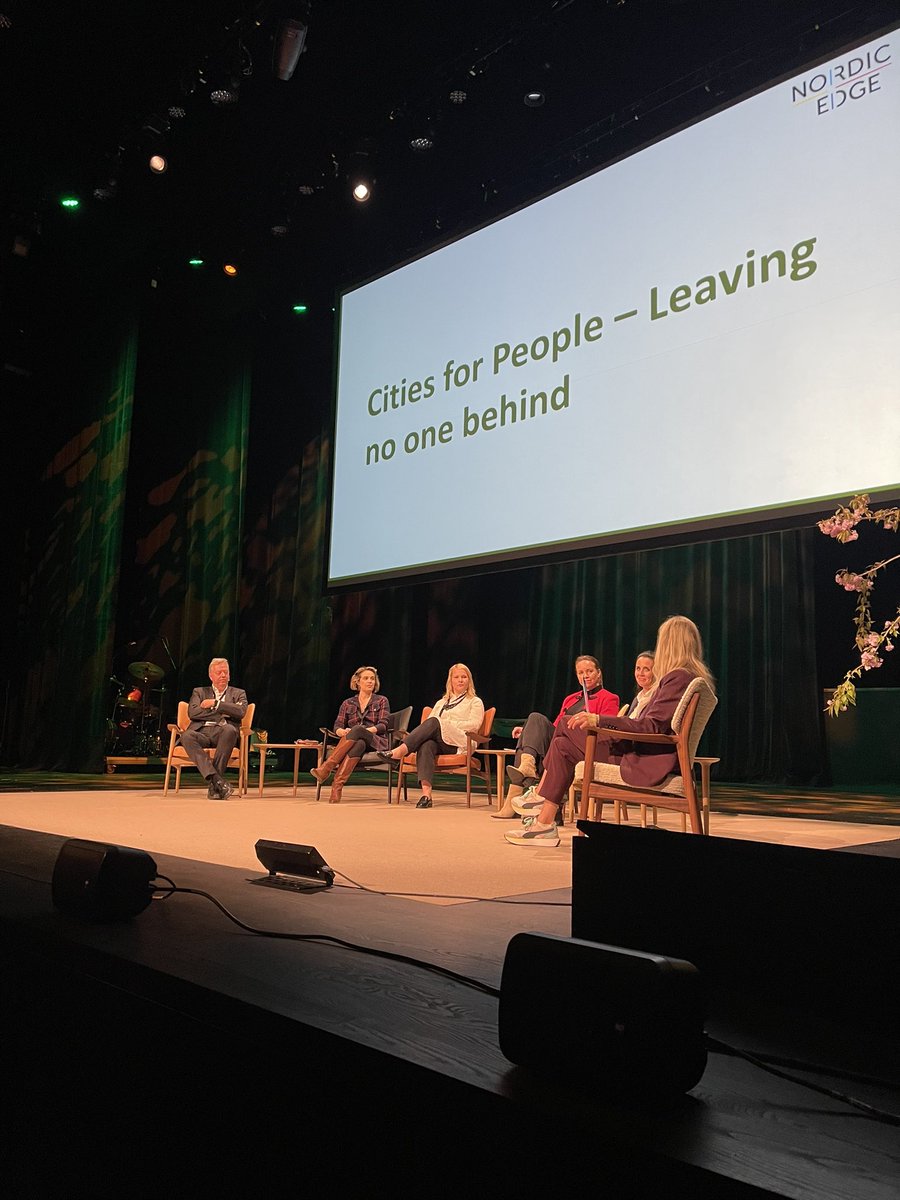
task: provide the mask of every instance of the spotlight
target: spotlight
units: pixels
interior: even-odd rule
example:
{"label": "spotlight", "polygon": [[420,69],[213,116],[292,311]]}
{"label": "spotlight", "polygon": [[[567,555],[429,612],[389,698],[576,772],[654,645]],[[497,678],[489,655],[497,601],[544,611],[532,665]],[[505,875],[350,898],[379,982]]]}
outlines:
{"label": "spotlight", "polygon": [[222,269],[225,274],[230,277],[235,277],[238,273],[238,269],[236,265],[231,263],[224,263]]}
{"label": "spotlight", "polygon": [[230,85],[217,88],[210,91],[209,96],[211,102],[218,107],[225,108],[232,107],[238,104],[240,84],[238,80],[232,80]]}
{"label": "spotlight", "polygon": [[454,89],[449,92],[449,102],[455,105],[461,105],[465,103],[467,99],[467,92],[463,89]]}
{"label": "spotlight", "polygon": [[270,232],[273,237],[282,238],[288,234],[289,230],[289,223],[287,219],[282,220],[278,220],[271,225]]}
{"label": "spotlight", "polygon": [[308,27],[305,22],[297,18],[286,18],[281,24],[275,42],[273,60],[273,71],[275,78],[284,81],[289,81],[292,77],[300,57],[305,50]]}
{"label": "spotlight", "polygon": [[184,119],[186,115],[186,111],[184,107],[180,105],[173,105],[168,108],[167,113],[168,117],[174,120],[180,120]]}
{"label": "spotlight", "polygon": [[161,175],[167,171],[168,167],[168,161],[164,154],[155,153],[148,159],[148,165],[151,172]]}
{"label": "spotlight", "polygon": [[188,260],[188,265],[195,269],[203,266],[205,261],[201,258],[192,258]]}
{"label": "spotlight", "polygon": [[537,90],[526,92],[523,98],[523,103],[528,107],[536,108],[542,106],[545,102],[546,97],[544,92]]}
{"label": "spotlight", "polygon": [[296,304],[292,306],[292,312],[299,314],[305,314],[308,310],[308,306],[304,304]]}
{"label": "spotlight", "polygon": [[80,204],[79,198],[72,196],[65,196],[60,199],[61,207],[68,210],[74,210],[78,208]]}
{"label": "spotlight", "polygon": [[433,134],[429,131],[423,131],[420,135],[413,137],[410,141],[409,145],[412,150],[422,153],[430,151],[434,148],[434,139]]}
{"label": "spotlight", "polygon": [[[357,145],[349,157],[346,166],[346,176],[354,201],[358,203],[367,203],[371,197],[375,182],[373,171],[373,156],[374,146],[369,140]],[[335,172],[340,169],[335,161]]]}

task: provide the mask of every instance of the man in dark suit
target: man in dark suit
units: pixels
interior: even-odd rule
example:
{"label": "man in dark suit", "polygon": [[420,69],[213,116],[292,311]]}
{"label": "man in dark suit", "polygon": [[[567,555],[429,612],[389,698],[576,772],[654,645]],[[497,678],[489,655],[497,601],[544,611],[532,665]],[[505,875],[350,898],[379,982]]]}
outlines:
{"label": "man in dark suit", "polygon": [[[181,735],[181,744],[208,784],[208,798],[226,800],[234,791],[234,787],[225,781],[224,775],[231,753],[238,741],[240,728],[248,703],[245,690],[229,686],[230,671],[227,659],[216,657],[209,663],[210,686],[194,688],[188,707],[189,726]],[[211,761],[205,750],[211,747],[216,749]]]}

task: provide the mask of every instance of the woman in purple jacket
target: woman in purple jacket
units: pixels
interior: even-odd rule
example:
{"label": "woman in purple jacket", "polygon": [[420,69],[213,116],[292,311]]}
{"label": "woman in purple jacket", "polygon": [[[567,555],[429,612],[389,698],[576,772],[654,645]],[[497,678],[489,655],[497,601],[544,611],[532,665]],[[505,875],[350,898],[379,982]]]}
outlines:
{"label": "woman in purple jacket", "polygon": [[[669,775],[679,771],[676,751],[673,746],[631,743],[627,732],[672,733],[671,722],[682,695],[692,679],[700,675],[714,691],[714,680],[704,660],[701,637],[695,623],[685,616],[671,616],[659,627],[654,662],[655,692],[637,720],[627,717],[599,717],[589,712],[580,712],[560,722],[544,762],[544,773],[539,792],[528,793],[516,811],[537,817],[526,829],[505,835],[507,841],[517,845],[559,845],[555,819],[575,774],[575,767],[585,756],[586,728],[606,727],[598,738],[595,761],[619,764],[623,781],[638,786],[655,787]],[[621,739],[607,732],[607,728],[621,732]]]}

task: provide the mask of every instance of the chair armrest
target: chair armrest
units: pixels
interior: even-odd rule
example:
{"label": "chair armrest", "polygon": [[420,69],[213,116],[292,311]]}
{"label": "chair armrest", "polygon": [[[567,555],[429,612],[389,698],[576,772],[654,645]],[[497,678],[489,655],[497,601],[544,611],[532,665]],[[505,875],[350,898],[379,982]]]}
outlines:
{"label": "chair armrest", "polygon": [[588,734],[596,735],[603,732],[615,735],[615,740],[625,740],[653,744],[667,744],[672,745],[677,743],[677,736],[673,734],[641,733],[632,733],[600,725],[596,730],[589,730]]}
{"label": "chair armrest", "polygon": [[489,744],[492,736],[481,734],[479,730],[474,732],[466,731],[467,747],[467,753],[471,754],[475,747]]}
{"label": "chair armrest", "polygon": [[168,723],[167,726],[168,731],[175,733],[179,733],[183,732],[181,728],[177,724],[173,723]]}

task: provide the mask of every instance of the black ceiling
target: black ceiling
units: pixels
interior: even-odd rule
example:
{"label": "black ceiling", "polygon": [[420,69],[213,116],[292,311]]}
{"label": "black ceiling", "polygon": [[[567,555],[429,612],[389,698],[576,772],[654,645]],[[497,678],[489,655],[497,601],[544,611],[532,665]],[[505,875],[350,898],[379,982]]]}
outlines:
{"label": "black ceiling", "polygon": [[[272,48],[282,17],[303,12],[303,4],[153,0],[94,0],[91,5],[0,0],[0,72],[0,124],[4,154],[1,199],[9,228],[3,259],[17,230],[29,229],[33,255],[58,263],[80,254],[93,260],[150,257],[159,271],[196,253],[212,261],[235,257],[263,288],[301,274],[330,286],[374,272],[461,229],[491,217],[745,91],[782,70],[892,21],[900,11],[897,0],[515,0],[395,1],[312,0],[306,51],[289,83],[272,77]],[[169,123],[170,170],[158,178],[147,172],[147,130],[176,103],[187,115]],[[242,69],[241,100],[232,111],[215,109],[202,82],[236,57]],[[345,176],[354,150],[366,149],[377,180],[372,202],[363,209],[348,198]],[[122,148],[117,198],[100,203],[90,193]],[[428,123],[436,145],[427,155],[411,151],[408,140]],[[79,213],[62,214],[57,200],[67,190],[83,197]],[[547,93],[543,107],[525,107],[523,93],[533,85]],[[453,87],[467,91],[465,104],[449,103]],[[286,222],[288,233],[276,238],[270,228]]]}

